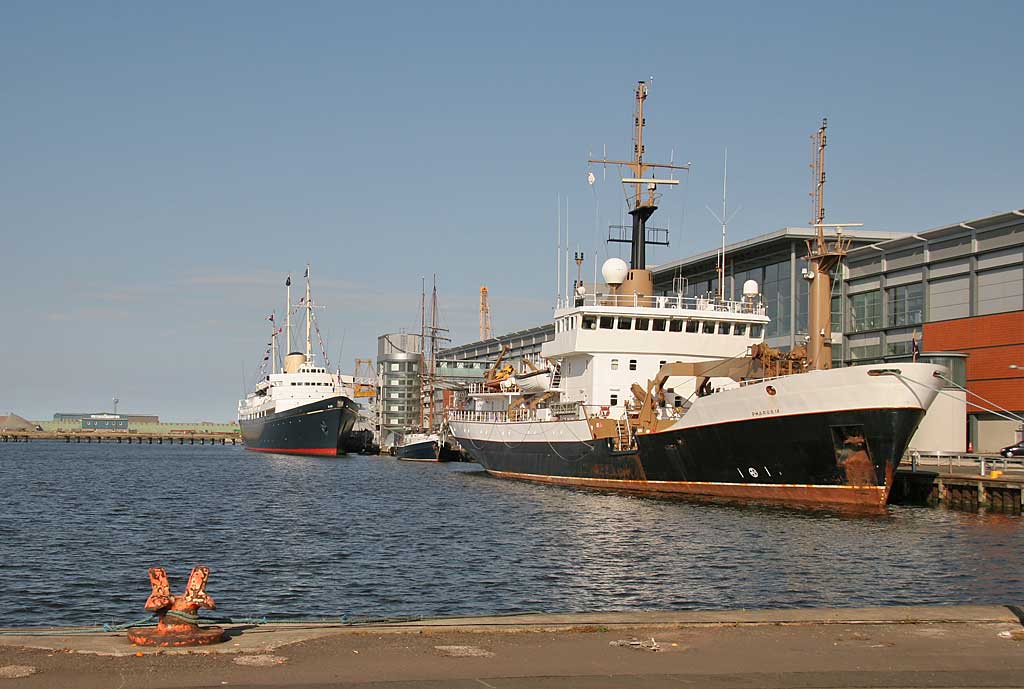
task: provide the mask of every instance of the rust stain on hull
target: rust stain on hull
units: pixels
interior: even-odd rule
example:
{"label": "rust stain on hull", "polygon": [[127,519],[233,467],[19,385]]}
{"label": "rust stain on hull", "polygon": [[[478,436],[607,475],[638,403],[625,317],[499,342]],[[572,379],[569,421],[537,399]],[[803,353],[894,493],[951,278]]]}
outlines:
{"label": "rust stain on hull", "polygon": [[718,498],[728,500],[747,500],[809,506],[834,506],[876,510],[883,510],[888,499],[889,485],[833,485],[721,483],[677,481],[657,481],[587,478],[529,474],[487,470],[491,474],[499,477],[561,485],[650,494],[673,495],[703,498]]}

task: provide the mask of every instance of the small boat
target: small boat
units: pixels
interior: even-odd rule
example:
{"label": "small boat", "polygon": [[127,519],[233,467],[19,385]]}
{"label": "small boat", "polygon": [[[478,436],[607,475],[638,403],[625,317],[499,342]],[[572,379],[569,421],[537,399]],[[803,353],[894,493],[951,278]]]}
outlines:
{"label": "small boat", "polygon": [[522,373],[514,375],[514,382],[523,394],[538,394],[546,392],[551,389],[552,377],[552,372],[550,368],[547,368],[527,373]]}

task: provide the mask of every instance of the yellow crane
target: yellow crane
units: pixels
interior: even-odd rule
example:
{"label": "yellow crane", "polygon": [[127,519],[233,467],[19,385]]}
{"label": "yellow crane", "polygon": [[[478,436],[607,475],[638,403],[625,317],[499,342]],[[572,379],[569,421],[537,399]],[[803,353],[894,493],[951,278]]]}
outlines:
{"label": "yellow crane", "polygon": [[488,296],[488,288],[485,286],[480,286],[480,303],[479,307],[480,327],[479,337],[481,341],[491,339],[492,335],[491,319]]}
{"label": "yellow crane", "polygon": [[374,373],[372,359],[356,359],[353,375],[353,381],[354,397],[359,398],[366,398],[375,397],[376,393],[376,377]]}

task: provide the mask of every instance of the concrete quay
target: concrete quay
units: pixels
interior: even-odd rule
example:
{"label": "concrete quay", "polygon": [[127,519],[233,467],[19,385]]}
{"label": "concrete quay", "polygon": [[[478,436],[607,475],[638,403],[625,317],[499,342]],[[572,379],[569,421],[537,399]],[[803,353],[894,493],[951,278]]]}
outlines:
{"label": "concrete quay", "polygon": [[53,635],[27,635],[41,630],[0,630],[0,687],[137,687],[159,689],[174,687],[331,687],[391,689],[466,688],[503,689],[573,687],[578,689],[692,687],[1024,687],[1024,630],[1019,609],[1012,606],[914,606],[885,608],[688,612],[644,612],[463,618],[355,625],[297,624],[230,626],[231,639],[219,646],[174,650],[131,647],[122,632],[79,634],[57,629]]}
{"label": "concrete quay", "polygon": [[150,433],[99,431],[73,432],[49,431],[5,431],[0,433],[0,442],[25,442],[45,440],[69,443],[90,443],[145,444],[235,445],[243,443],[238,433],[174,433],[170,432]]}

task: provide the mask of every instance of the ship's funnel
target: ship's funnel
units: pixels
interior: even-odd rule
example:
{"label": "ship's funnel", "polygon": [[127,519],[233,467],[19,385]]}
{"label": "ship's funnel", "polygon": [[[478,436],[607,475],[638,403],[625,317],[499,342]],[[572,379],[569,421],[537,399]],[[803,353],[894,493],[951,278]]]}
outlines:
{"label": "ship's funnel", "polygon": [[284,366],[284,372],[289,374],[298,372],[300,366],[306,362],[306,355],[300,352],[292,352],[285,357]]}

